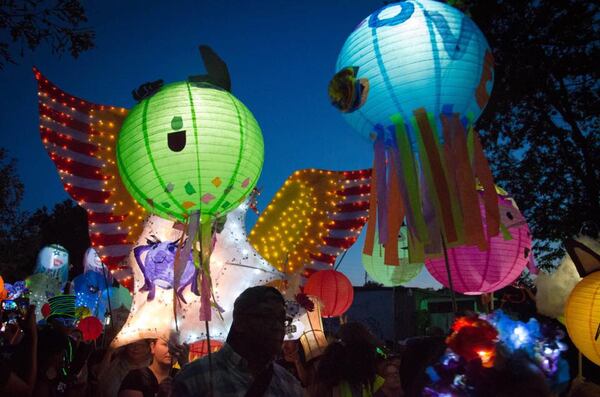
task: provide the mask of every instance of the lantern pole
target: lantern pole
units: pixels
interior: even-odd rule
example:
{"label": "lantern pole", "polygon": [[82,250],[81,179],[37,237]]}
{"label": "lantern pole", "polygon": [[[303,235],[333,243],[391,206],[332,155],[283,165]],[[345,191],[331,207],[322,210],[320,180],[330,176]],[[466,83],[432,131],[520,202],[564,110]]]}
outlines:
{"label": "lantern pole", "polygon": [[[211,343],[209,327],[208,320],[204,319],[206,336],[207,343],[207,347],[209,367],[209,397],[214,397],[213,372],[213,368],[211,347]],[[210,240],[206,240],[205,236],[200,236],[203,230],[200,228],[198,228],[198,238],[200,246],[199,256],[199,260],[202,271],[206,271],[203,267],[204,263],[203,262],[206,254],[205,250],[210,250],[210,246],[204,246],[203,241],[205,240],[209,242],[208,244],[211,244]],[[207,275],[203,273],[202,277],[207,277]],[[203,284],[200,288],[204,288]],[[201,301],[201,305],[205,303]],[[206,293],[203,290],[202,293]]]}
{"label": "lantern pole", "polygon": [[343,253],[334,269],[335,270],[337,271],[341,264],[345,256],[348,251],[348,249],[346,249]]}
{"label": "lantern pole", "polygon": [[214,397],[213,380],[212,354],[211,349],[210,338],[209,325],[207,320],[205,320],[205,328],[207,340],[207,347],[209,366],[209,388],[210,392],[209,396]]}
{"label": "lantern pole", "polygon": [[456,299],[454,290],[452,282],[450,267],[448,257],[447,249],[444,235],[440,230],[441,242],[442,240],[442,245],[444,256],[446,270],[447,272],[449,287],[451,293],[452,305],[454,314],[456,315],[458,311]]}
{"label": "lantern pole", "polygon": [[[110,300],[110,292],[104,263],[100,262],[102,263],[102,271],[106,289],[107,293],[110,323],[111,330],[111,334],[114,333],[114,325],[112,319],[112,306]],[[106,336],[104,332],[102,343],[102,346],[106,345],[105,344],[105,340]]]}

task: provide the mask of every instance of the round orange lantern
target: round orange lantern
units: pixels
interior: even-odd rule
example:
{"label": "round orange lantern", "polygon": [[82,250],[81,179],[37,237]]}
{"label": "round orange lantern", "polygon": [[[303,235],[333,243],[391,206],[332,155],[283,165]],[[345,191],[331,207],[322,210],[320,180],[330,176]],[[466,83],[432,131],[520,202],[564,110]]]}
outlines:
{"label": "round orange lantern", "polygon": [[597,365],[600,365],[600,339],[599,335],[600,325],[600,272],[594,272],[586,277],[576,285],[570,295],[565,308],[566,325],[570,337],[581,353]]}
{"label": "round orange lantern", "polygon": [[600,253],[579,241],[570,240],[566,244],[566,248],[579,273],[583,278],[573,289],[567,301],[565,308],[565,317],[568,334],[573,342],[583,355],[596,364],[600,366]]}
{"label": "round orange lantern", "polygon": [[8,293],[5,289],[4,285],[4,281],[2,277],[0,275],[0,301],[1,301],[7,298],[8,294]]}
{"label": "round orange lantern", "polygon": [[338,317],[347,311],[352,304],[354,294],[353,287],[349,279],[342,273],[335,270],[323,270],[315,273],[310,276],[304,288],[304,293],[318,297],[321,301],[323,306],[322,313],[322,317]]}

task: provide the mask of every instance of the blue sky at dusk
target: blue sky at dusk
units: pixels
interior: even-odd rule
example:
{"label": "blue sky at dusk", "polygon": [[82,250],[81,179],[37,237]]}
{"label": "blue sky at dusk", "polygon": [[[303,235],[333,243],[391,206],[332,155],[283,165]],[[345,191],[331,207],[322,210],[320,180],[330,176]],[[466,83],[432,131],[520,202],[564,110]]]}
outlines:
{"label": "blue sky at dusk", "polygon": [[[0,74],[0,145],[18,160],[18,170],[26,188],[23,209],[32,210],[45,205],[49,207],[67,198],[55,168],[46,153],[39,137],[36,83],[31,69],[33,65],[65,91],[93,102],[130,108],[135,103],[130,92],[142,83],[159,79],[171,82],[204,72],[198,49],[198,44],[208,44],[227,62],[232,78],[232,91],[253,113],[262,128],[265,144],[265,163],[258,185],[262,190],[258,208],[264,209],[286,178],[296,170],[306,168],[349,170],[371,167],[372,146],[354,132],[328,100],[327,85],[334,72],[336,58],[347,36],[363,18],[382,5],[382,1],[172,1],[168,2],[130,1],[96,1],[84,2],[90,26],[96,31],[96,48],[84,53],[77,60],[65,55],[60,58],[53,56],[47,48],[41,48],[34,53],[26,53],[19,65],[8,65]],[[362,237],[346,256],[340,269],[360,286],[365,280],[360,260]],[[425,271],[412,285],[426,286],[434,284]]]}

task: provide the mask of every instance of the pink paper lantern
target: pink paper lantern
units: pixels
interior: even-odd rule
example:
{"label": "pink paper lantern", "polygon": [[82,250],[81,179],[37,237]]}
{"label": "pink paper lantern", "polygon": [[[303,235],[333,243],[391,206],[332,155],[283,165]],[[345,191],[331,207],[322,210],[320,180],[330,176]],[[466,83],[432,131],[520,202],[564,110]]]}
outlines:
{"label": "pink paper lantern", "polygon": [[323,270],[315,273],[310,276],[304,288],[304,294],[315,296],[320,299],[323,306],[321,313],[323,317],[336,317],[340,316],[348,310],[352,303],[354,294],[353,287],[349,279],[343,273],[333,270]]}
{"label": "pink paper lantern", "polygon": [[[487,239],[489,246],[488,250],[482,251],[476,246],[462,246],[448,249],[448,257],[453,289],[457,292],[469,295],[476,295],[496,291],[510,284],[517,279],[529,262],[532,244],[530,231],[524,217],[510,199],[499,195],[499,201],[501,222],[508,230],[513,239],[507,240],[501,231],[498,235]],[[450,287],[444,257],[425,260],[426,268],[435,279],[446,287]],[[480,197],[480,210],[485,221],[485,211]]]}

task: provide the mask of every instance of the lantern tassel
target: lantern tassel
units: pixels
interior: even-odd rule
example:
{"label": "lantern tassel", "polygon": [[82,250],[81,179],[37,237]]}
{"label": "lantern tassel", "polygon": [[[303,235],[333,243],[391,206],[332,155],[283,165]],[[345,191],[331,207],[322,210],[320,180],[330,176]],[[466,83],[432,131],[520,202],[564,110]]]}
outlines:
{"label": "lantern tassel", "polygon": [[[179,298],[178,293],[180,280],[191,253],[196,232],[199,218],[199,212],[193,212],[184,225],[181,238],[179,239],[178,246],[175,256],[174,265],[173,299],[173,312],[176,332],[179,332],[178,323],[178,310]],[[192,282],[192,291],[197,295],[199,294],[197,286]]]}
{"label": "lantern tassel", "polygon": [[[385,251],[384,264],[394,266],[400,266],[398,247],[398,238],[404,215],[404,209],[400,193],[396,165],[394,161],[388,161],[388,167],[390,172],[388,174],[389,180],[387,193],[388,195],[387,202],[391,204],[388,209],[388,225],[389,235],[388,242],[385,246]],[[392,152],[396,149],[392,148]]]}
{"label": "lantern tassel", "polygon": [[[409,238],[409,257],[411,262],[422,262],[425,257],[440,258],[444,252],[443,244],[450,248],[465,245],[475,245],[482,250],[488,249],[487,240],[501,232],[499,216],[498,200],[490,168],[476,133],[471,129],[465,130],[469,120],[459,118],[459,114],[448,112],[441,114],[442,132],[438,134],[434,117],[421,108],[414,111],[408,126],[399,114],[392,117],[394,125],[385,129],[380,123],[374,127],[374,158],[371,182],[369,217],[366,239],[363,254],[372,255],[375,242],[375,232],[378,232],[380,243],[387,247],[385,263],[389,265],[397,265],[397,233],[405,215]],[[486,212],[483,216],[479,210],[477,180],[481,181]],[[413,144],[409,130],[415,131]]]}
{"label": "lantern tassel", "polygon": [[366,255],[372,256],[374,247],[376,226],[377,208],[377,180],[376,175],[377,173],[374,159],[374,164],[372,169],[372,173],[370,190],[369,213],[368,211],[369,221],[367,222],[367,226],[365,242],[363,249],[363,253]]}
{"label": "lantern tassel", "polygon": [[200,242],[199,263],[199,271],[200,299],[201,303],[199,317],[200,321],[211,321],[212,315],[211,298],[212,292],[210,276],[210,260],[212,241],[212,224],[209,222],[204,222],[200,224],[199,236],[198,237]]}
{"label": "lantern tassel", "polygon": [[[434,130],[425,109],[421,108],[414,111],[414,125],[415,130],[419,131],[418,138],[420,159],[422,164],[421,170],[424,177],[422,183],[426,185],[429,198],[423,201],[433,207],[435,215],[428,218],[428,227],[430,234],[430,238],[436,237],[434,241],[439,241],[437,238],[437,231],[442,230],[448,242],[452,243],[458,241],[458,235],[452,211],[452,198],[446,177],[443,167],[444,159],[439,149],[439,144]],[[441,247],[436,244],[428,250],[431,252],[439,252]]]}
{"label": "lantern tassel", "polygon": [[463,225],[464,241],[478,246],[480,250],[487,250],[488,248],[483,229],[483,223],[479,208],[479,203],[477,191],[473,188],[477,185],[469,157],[467,145],[466,132],[459,119],[458,114],[454,113],[449,115],[443,114],[441,118],[445,142],[445,150],[446,158],[449,163],[455,165],[453,172],[449,170],[449,175],[455,185],[461,210]]}
{"label": "lantern tassel", "polygon": [[[377,205],[377,218],[376,216],[380,242],[386,244],[388,240],[387,213],[387,192],[388,188],[386,167],[387,169],[386,151],[384,139],[384,131],[379,125],[377,129],[377,137],[374,146],[374,166],[375,174],[371,179],[376,179]],[[374,219],[373,214],[370,219]]]}

